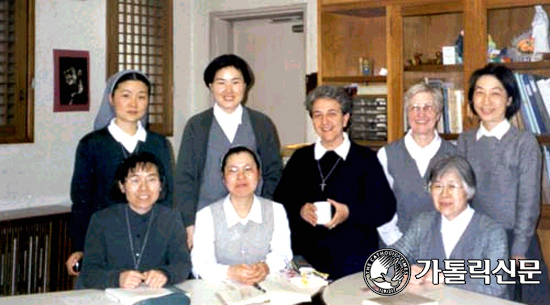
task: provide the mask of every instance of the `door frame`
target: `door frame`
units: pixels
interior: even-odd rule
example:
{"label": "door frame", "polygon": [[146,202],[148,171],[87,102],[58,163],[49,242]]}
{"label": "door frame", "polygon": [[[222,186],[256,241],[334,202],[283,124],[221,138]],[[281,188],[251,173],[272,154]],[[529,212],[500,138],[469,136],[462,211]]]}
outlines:
{"label": "door frame", "polygon": [[[307,3],[299,3],[289,5],[250,9],[210,12],[209,16],[210,30],[210,44],[209,48],[210,52],[210,60],[222,54],[228,53],[233,48],[232,33],[233,22],[255,19],[278,18],[301,16],[305,34],[307,35]],[[307,52],[305,60],[307,61]]]}

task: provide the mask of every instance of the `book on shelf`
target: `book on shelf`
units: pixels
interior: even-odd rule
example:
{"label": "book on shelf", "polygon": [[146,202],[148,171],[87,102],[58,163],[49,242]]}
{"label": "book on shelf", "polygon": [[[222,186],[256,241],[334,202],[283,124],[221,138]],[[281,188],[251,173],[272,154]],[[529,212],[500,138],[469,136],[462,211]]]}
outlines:
{"label": "book on shelf", "polygon": [[460,133],[463,131],[462,110],[463,105],[464,97],[463,91],[459,89],[449,89],[448,99],[449,109],[449,131],[452,133]]}
{"label": "book on shelf", "polygon": [[539,109],[541,117],[544,127],[544,133],[548,133],[550,130],[550,115],[549,110],[544,103],[542,95],[536,84],[537,77],[533,75],[529,74],[524,74],[524,78],[529,83],[525,85],[530,87],[533,94],[533,98],[537,108]]}
{"label": "book on shelf", "polygon": [[540,103],[536,100],[535,93],[532,88],[528,79],[528,75],[524,74],[520,74],[520,80],[523,82],[519,85],[524,87],[527,94],[528,103],[530,104],[533,110],[534,116],[540,130],[540,133],[547,133],[547,126],[550,125],[548,117],[548,114],[544,108],[541,108],[542,103]]}
{"label": "book on shelf", "polygon": [[515,115],[511,117],[509,121],[510,121],[511,124],[520,130],[526,130],[526,125],[525,127],[524,119],[522,116],[522,112],[520,111],[518,111]]}
{"label": "book on shelf", "polygon": [[276,274],[278,275],[270,275],[263,281],[255,285],[247,285],[231,282],[226,282],[221,285],[219,290],[216,292],[216,296],[222,304],[233,305],[242,305],[267,303],[276,304],[294,304],[306,302],[311,302],[311,296],[327,284],[326,280],[314,275],[311,276],[311,280],[306,287],[303,285],[301,276],[297,275],[288,279],[285,275]]}
{"label": "book on shelf", "polygon": [[[118,288],[108,288],[104,290],[108,298],[115,300],[115,301],[124,305],[143,304],[155,304],[156,299],[160,300],[164,298],[170,297],[170,302],[184,305],[190,303],[189,297],[182,291],[176,288],[152,288],[145,286],[141,286],[132,289]],[[163,301],[156,304],[165,304]],[[169,300],[165,299],[163,300],[167,301]]]}
{"label": "book on shelf", "polygon": [[[424,80],[426,84],[441,91],[442,99],[442,113],[436,128],[439,133],[460,133],[463,131],[462,124],[463,126],[462,111],[464,100],[464,90],[455,87],[454,83],[442,79],[434,78],[425,78]],[[409,128],[407,121],[405,125],[405,131]]]}
{"label": "book on shelf", "polygon": [[430,298],[419,295],[412,293],[407,292],[403,292],[398,294],[390,296],[383,296],[372,298],[367,300],[363,300],[362,305],[439,305],[439,302]]}
{"label": "book on shelf", "polygon": [[519,115],[526,129],[536,135],[550,133],[550,79],[546,79],[535,75],[518,73],[514,73],[515,80],[519,88],[521,99],[522,101],[520,107]]}
{"label": "book on shelf", "polygon": [[383,82],[379,83],[375,83],[361,84],[354,83],[344,86],[343,88],[349,95],[349,96],[353,98],[357,96],[373,96],[380,95],[384,96],[387,95],[387,84]]}
{"label": "book on shelf", "polygon": [[513,73],[516,80],[521,98],[521,103],[520,108],[521,116],[526,128],[531,132],[535,134],[540,134],[540,130],[538,130],[538,125],[536,122],[531,104],[529,101],[527,93],[525,88],[522,84],[521,77],[518,73]]}
{"label": "book on shelf", "polygon": [[550,110],[550,78],[546,79],[544,78],[540,78],[535,81],[538,89],[542,98],[544,104],[547,111]]}
{"label": "book on shelf", "polygon": [[542,153],[543,157],[542,172],[541,185],[543,186],[541,189],[541,202],[544,204],[550,204],[550,187],[548,187],[550,184],[550,145],[542,145]]}

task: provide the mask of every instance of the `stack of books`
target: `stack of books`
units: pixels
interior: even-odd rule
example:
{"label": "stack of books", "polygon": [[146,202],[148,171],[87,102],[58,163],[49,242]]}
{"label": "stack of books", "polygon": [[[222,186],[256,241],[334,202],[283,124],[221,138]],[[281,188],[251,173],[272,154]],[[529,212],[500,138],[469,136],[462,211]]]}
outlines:
{"label": "stack of books", "polygon": [[[546,134],[550,134],[550,78],[543,77],[530,74],[514,73],[517,84],[520,90],[521,100],[520,110],[510,122],[515,125],[520,129],[524,129],[536,135]],[[550,203],[550,188],[546,187],[550,181],[550,145],[544,143],[541,147],[543,158],[542,192],[543,202]]]}
{"label": "stack of books", "polygon": [[[464,91],[461,89],[454,88],[454,83],[446,81],[442,79],[432,78],[425,78],[425,82],[432,87],[440,89],[443,98],[442,103],[443,108],[441,117],[437,126],[438,133],[460,133],[463,131],[462,126],[463,125],[462,118],[462,111],[464,100]],[[406,131],[409,128],[405,128]]]}

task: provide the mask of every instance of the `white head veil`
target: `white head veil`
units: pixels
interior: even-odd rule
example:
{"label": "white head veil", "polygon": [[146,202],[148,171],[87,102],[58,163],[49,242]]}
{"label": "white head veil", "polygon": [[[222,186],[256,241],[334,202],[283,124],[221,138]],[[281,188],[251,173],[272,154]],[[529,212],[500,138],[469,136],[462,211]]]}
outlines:
{"label": "white head veil", "polygon": [[[147,79],[149,87],[151,88],[151,83],[149,79],[143,72],[135,70],[125,70],[117,73],[111,76],[107,82],[104,92],[103,96],[102,103],[96,116],[94,122],[94,130],[98,130],[103,128],[109,125],[111,121],[115,116],[114,110],[112,106],[109,102],[109,98],[113,90],[115,85],[121,77],[127,74],[131,73],[135,73],[139,74],[143,76]],[[146,128],[148,120],[148,114],[147,111],[143,118],[140,120],[143,127]]]}

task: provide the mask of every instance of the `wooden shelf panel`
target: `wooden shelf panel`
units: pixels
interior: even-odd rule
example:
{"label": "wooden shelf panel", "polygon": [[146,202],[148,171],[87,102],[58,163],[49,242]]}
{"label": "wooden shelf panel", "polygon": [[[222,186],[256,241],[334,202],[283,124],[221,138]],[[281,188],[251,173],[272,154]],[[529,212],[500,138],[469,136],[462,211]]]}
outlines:
{"label": "wooden shelf panel", "polygon": [[[319,32],[321,35],[319,50],[320,54],[319,57],[321,81],[328,76],[362,76],[362,71],[359,62],[360,58],[369,59],[371,71],[379,71],[382,67],[386,67],[386,35],[372,35],[372,33],[382,33],[386,32],[386,20],[384,17],[368,18],[363,18],[323,12],[320,17]],[[336,24],[340,26],[331,26]]]}
{"label": "wooden shelf panel", "polygon": [[430,3],[411,6],[406,6],[402,8],[402,15],[405,16],[431,15],[441,14],[458,13],[463,12],[463,6],[462,1],[454,1],[446,1],[434,3]]}
{"label": "wooden shelf panel", "polygon": [[548,145],[550,144],[550,134],[547,134],[543,135],[537,135],[536,137],[539,143],[539,144]]}
{"label": "wooden shelf panel", "polygon": [[463,66],[461,65],[418,65],[414,66],[405,66],[404,69],[405,72],[459,72],[463,72]]}
{"label": "wooden shelf panel", "polygon": [[460,134],[452,133],[450,134],[446,133],[442,133],[444,134],[439,134],[442,139],[449,140],[457,140],[459,135]]}
{"label": "wooden shelf panel", "polygon": [[356,143],[363,146],[366,146],[374,150],[377,150],[387,144],[387,141],[379,141],[361,140],[352,140]]}
{"label": "wooden shelf panel", "polygon": [[401,12],[402,16],[413,16],[433,14],[432,15],[438,14],[459,13],[463,11],[463,6],[462,1],[458,0],[444,1],[440,0],[422,1],[399,1],[369,1],[367,2],[338,0],[334,1],[329,0],[323,2],[327,3],[321,5],[321,11],[341,14],[359,17],[376,17],[385,16],[386,12],[384,8],[388,5],[399,5],[401,8]]}
{"label": "wooden shelf panel", "polygon": [[374,82],[381,83],[386,82],[386,76],[335,76],[333,77],[323,77],[322,82],[325,83],[329,82],[330,83],[365,83]]}
{"label": "wooden shelf panel", "polygon": [[519,7],[532,6],[540,4],[550,4],[550,0],[522,0],[520,1],[516,0],[485,0],[485,5],[487,9],[497,9],[510,8]]}
{"label": "wooden shelf panel", "polygon": [[550,61],[540,61],[538,62],[519,62],[505,63],[504,65],[511,69],[515,71],[522,70],[520,71],[541,70],[550,69]]}
{"label": "wooden shelf panel", "polygon": [[[537,139],[540,144],[550,144],[550,134],[545,134],[547,135],[540,135],[536,136]],[[457,140],[459,135],[459,134],[454,133],[450,134],[444,133],[439,135],[442,139],[449,140]]]}
{"label": "wooden shelf panel", "polygon": [[321,0],[320,6],[320,10],[327,12],[349,13],[355,15],[361,15],[360,11],[366,12],[370,9],[381,8],[391,5],[398,5],[403,7],[403,15],[412,14],[430,14],[461,10],[462,6],[462,0],[380,0],[376,1],[368,0]]}

